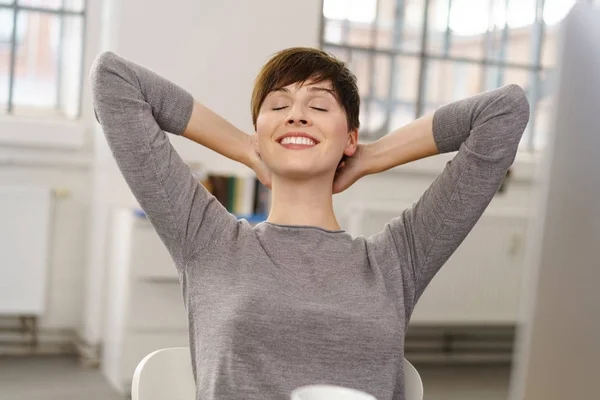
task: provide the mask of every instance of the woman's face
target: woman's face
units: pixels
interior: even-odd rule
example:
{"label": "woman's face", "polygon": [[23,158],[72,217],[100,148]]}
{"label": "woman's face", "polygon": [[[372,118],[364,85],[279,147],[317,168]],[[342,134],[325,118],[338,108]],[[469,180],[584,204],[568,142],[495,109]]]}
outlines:
{"label": "woman's face", "polygon": [[262,104],[256,122],[256,128],[258,151],[264,162],[273,174],[295,179],[305,179],[325,174],[333,174],[343,154],[350,156],[354,153],[356,147],[357,131],[349,132],[345,111],[336,99],[330,81],[315,83],[293,84],[269,93]]}

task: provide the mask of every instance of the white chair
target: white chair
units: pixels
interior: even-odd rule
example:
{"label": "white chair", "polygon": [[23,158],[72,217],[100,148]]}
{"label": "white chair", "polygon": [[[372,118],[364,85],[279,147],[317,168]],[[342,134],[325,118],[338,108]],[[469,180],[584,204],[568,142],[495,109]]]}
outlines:
{"label": "white chair", "polygon": [[190,348],[186,347],[176,347],[157,350],[147,355],[137,366],[133,376],[132,385],[132,400],[194,400],[196,392],[195,382],[191,366]]}
{"label": "white chair", "polygon": [[[195,382],[192,372],[190,351],[188,347],[176,347],[157,350],[146,356],[138,365],[134,373],[132,384],[132,400],[195,400]],[[405,386],[406,400],[423,400],[423,386],[420,376],[415,368],[405,359]]]}
{"label": "white chair", "polygon": [[422,400],[424,392],[422,381],[420,376],[417,370],[408,360],[404,359],[405,388],[405,400]]}

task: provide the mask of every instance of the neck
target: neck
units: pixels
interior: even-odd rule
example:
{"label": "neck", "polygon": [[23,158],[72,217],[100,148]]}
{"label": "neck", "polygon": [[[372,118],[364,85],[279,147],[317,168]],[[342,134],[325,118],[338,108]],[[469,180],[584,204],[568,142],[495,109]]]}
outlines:
{"label": "neck", "polygon": [[302,225],[318,227],[329,230],[340,230],[333,208],[332,193],[332,177],[322,176],[306,180],[294,180],[287,178],[273,176],[272,185],[272,205],[267,222],[285,225]]}

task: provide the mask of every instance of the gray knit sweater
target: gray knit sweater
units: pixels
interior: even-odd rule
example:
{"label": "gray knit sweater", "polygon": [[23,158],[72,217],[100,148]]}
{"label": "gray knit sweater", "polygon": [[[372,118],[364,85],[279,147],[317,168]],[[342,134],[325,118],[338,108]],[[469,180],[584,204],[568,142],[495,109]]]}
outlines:
{"label": "gray knit sweater", "polygon": [[165,132],[181,135],[192,114],[193,98],[189,93],[154,72],[107,51],[96,59],[91,72],[95,112],[122,174],[177,265],[189,322],[189,335],[198,400],[287,399],[295,387],[319,383],[345,386],[368,392],[380,400],[404,400],[403,352],[405,332],[415,304],[432,278],[463,241],[490,202],[513,161],[529,116],[529,104],[521,87],[511,85],[443,106],[434,113],[434,138],[440,152],[459,152],[413,207],[402,212],[374,236],[354,238],[344,231],[332,231],[310,226],[289,226],[264,222],[254,226],[233,216],[192,176],[190,169],[173,149]]}

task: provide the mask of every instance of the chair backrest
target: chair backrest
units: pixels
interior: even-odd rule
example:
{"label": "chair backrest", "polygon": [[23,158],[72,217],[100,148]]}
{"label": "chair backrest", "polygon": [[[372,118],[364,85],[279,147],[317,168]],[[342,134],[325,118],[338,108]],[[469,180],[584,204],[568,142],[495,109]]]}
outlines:
{"label": "chair backrest", "polygon": [[189,347],[177,347],[157,350],[147,355],[138,365],[134,373],[132,384],[132,400],[194,400],[196,393],[195,382],[192,371],[190,351]]}
{"label": "chair backrest", "polygon": [[[138,365],[134,373],[132,384],[132,400],[195,400],[195,382],[192,372],[190,351],[188,347],[175,347],[155,351],[146,356]],[[405,386],[406,400],[423,400],[423,386],[419,373],[406,359],[404,364],[405,376]]]}
{"label": "chair backrest", "polygon": [[422,381],[420,375],[416,369],[409,361],[405,359],[404,362],[405,389],[405,400],[423,400],[424,391]]}

